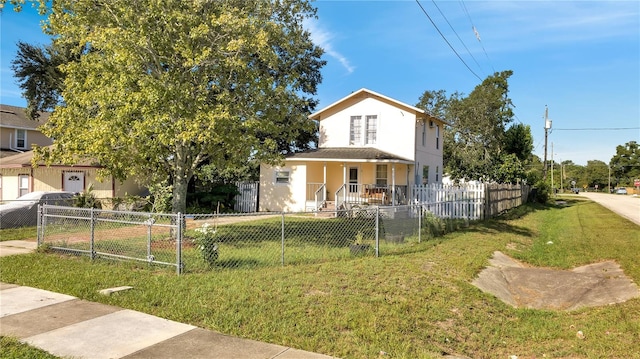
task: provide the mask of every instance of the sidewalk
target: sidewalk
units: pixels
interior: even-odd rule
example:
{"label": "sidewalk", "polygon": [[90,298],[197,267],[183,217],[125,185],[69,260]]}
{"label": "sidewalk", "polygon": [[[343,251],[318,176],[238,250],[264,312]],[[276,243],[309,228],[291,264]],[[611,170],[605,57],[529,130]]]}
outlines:
{"label": "sidewalk", "polygon": [[[26,343],[60,357],[87,358],[229,358],[328,359],[332,357],[282,346],[233,337],[185,324],[172,321],[135,311],[98,303],[85,301],[72,296],[29,287],[0,283],[0,335],[15,337]],[[0,256],[28,253],[35,248],[35,243],[27,241],[0,242]]]}

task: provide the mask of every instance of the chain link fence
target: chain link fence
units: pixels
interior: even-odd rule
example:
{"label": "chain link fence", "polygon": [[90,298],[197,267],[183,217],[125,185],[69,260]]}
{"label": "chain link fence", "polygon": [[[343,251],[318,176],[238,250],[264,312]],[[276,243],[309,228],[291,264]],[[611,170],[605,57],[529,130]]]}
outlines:
{"label": "chain link fence", "polygon": [[38,243],[47,249],[99,258],[124,259],[156,265],[175,267],[176,273],[268,267],[345,260],[357,257],[407,253],[415,250],[415,245],[446,230],[448,225],[419,206],[380,207],[376,206],[329,212],[225,214],[197,214],[193,215],[128,212],[43,205],[39,208]]}

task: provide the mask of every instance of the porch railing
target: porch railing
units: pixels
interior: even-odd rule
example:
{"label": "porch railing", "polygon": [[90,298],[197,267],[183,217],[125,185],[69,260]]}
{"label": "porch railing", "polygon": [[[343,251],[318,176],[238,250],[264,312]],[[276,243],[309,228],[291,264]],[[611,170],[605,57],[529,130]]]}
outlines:
{"label": "porch railing", "polygon": [[321,208],[325,205],[327,197],[326,192],[326,186],[325,184],[321,184],[321,185],[315,192],[315,199],[316,205],[315,209],[317,210]]}
{"label": "porch railing", "polygon": [[383,205],[388,206],[403,205],[408,203],[407,198],[407,194],[408,186],[404,185],[395,185],[355,184],[343,184],[335,193],[336,208],[348,208],[354,205],[361,205],[365,204],[374,205]]}

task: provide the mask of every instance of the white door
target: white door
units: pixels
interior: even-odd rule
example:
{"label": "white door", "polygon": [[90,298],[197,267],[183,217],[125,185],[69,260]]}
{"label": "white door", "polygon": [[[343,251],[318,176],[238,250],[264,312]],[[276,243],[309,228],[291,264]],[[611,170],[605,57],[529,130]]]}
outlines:
{"label": "white door", "polygon": [[64,177],[63,190],[71,192],[82,192],[84,189],[84,172],[65,172]]}

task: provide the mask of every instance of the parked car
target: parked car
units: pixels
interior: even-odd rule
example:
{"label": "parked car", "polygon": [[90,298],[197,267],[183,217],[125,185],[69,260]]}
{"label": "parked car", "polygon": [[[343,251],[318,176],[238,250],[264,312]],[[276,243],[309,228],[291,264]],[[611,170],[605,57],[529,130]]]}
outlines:
{"label": "parked car", "polygon": [[627,188],[619,188],[616,190],[616,194],[623,195],[627,195],[628,193],[626,189]]}
{"label": "parked car", "polygon": [[72,192],[56,191],[49,192],[39,191],[35,191],[24,195],[15,200],[8,202],[10,203],[0,205],[0,229],[33,226],[37,225],[37,216],[38,204],[65,205],[73,205],[73,199],[76,194]]}

